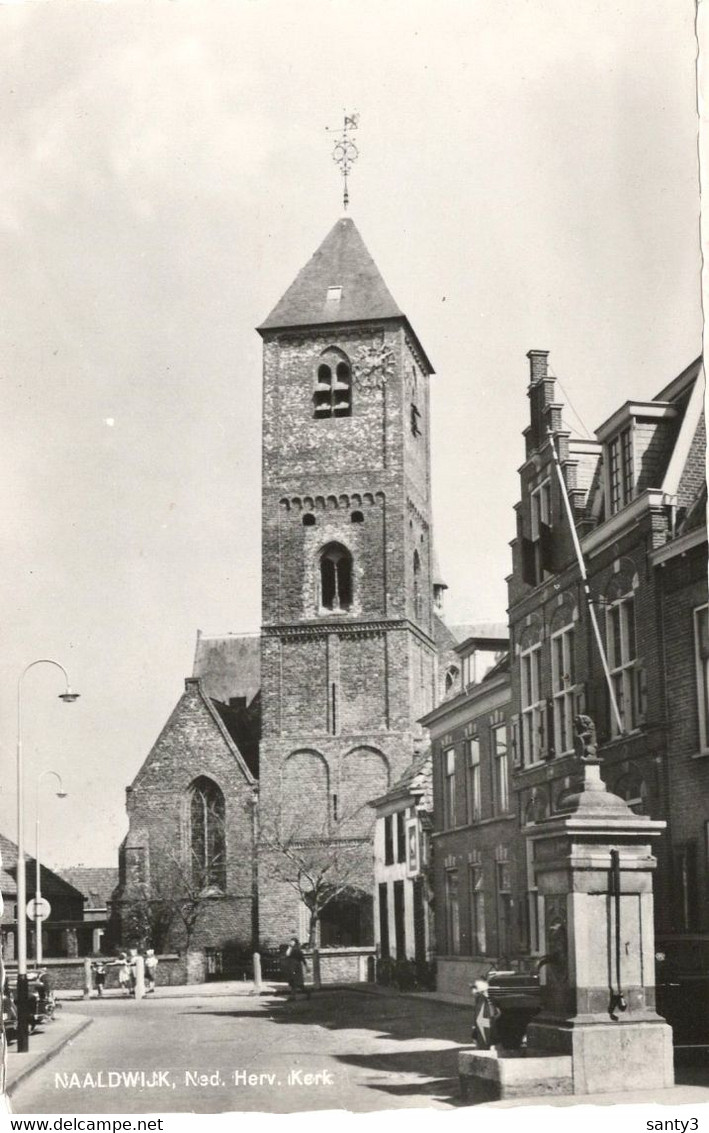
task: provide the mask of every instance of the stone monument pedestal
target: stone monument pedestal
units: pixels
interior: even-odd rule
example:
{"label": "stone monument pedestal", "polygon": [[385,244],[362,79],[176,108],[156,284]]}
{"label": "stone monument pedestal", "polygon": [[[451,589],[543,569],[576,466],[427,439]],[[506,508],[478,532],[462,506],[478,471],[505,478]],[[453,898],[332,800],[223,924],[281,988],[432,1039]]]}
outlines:
{"label": "stone monument pedestal", "polygon": [[[634,814],[622,799],[609,793],[601,779],[597,759],[585,760],[579,792],[569,796],[563,812],[537,823],[527,834],[533,841],[536,886],[543,900],[547,955],[541,960],[543,1009],[527,1028],[527,1049],[522,1058],[489,1052],[482,1062],[483,1052],[461,1052],[460,1078],[476,1079],[474,1093],[486,1092],[494,1081],[498,1097],[520,1097],[547,1092],[585,1094],[669,1088],[674,1084],[672,1030],[656,1012],[652,872],[656,865],[650,845],[667,824]],[[562,1069],[562,1059],[569,1059],[570,1076]],[[531,1088],[527,1094],[520,1093],[526,1081]],[[517,1064],[526,1064],[521,1076]]]}

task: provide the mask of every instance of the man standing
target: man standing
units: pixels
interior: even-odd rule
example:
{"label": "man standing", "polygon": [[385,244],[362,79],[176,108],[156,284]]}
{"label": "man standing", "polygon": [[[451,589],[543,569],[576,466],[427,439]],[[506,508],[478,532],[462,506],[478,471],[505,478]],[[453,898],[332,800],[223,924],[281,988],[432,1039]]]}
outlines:
{"label": "man standing", "polygon": [[307,966],[307,962],[298,940],[294,935],[290,940],[285,956],[285,974],[291,990],[291,999],[296,999],[297,991],[303,991],[309,1000],[311,993],[310,989],[305,987],[304,980],[304,970]]}

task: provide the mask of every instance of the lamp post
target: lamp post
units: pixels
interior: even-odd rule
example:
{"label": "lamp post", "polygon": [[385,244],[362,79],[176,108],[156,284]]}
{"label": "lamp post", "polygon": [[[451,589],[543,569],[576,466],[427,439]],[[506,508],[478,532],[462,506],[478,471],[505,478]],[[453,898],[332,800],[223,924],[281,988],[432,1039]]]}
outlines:
{"label": "lamp post", "polygon": [[57,798],[65,799],[67,795],[63,788],[62,778],[56,771],[46,770],[37,775],[36,786],[36,812],[35,835],[35,963],[38,970],[41,965],[43,957],[42,948],[42,932],[41,897],[40,836],[40,786],[42,779],[48,776],[53,776],[57,781],[59,789],[56,793]]}
{"label": "lamp post", "polygon": [[17,701],[17,896],[17,1049],[20,1054],[28,1051],[28,1014],[26,901],[26,870],[24,844],[24,782],[22,752],[22,688],[24,677],[30,669],[40,664],[50,664],[61,670],[66,682],[66,691],[58,696],[66,703],[74,702],[80,695],[71,690],[67,672],[61,664],[51,659],[42,658],[32,662],[25,667],[18,678]]}

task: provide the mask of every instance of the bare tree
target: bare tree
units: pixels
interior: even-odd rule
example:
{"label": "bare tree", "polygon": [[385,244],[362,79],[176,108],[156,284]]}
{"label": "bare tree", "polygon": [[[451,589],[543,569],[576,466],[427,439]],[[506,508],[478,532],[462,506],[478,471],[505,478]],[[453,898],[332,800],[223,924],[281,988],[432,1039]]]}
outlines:
{"label": "bare tree", "polygon": [[223,890],[215,881],[215,873],[219,873],[219,865],[206,854],[195,853],[192,849],[187,853],[167,835],[151,838],[150,855],[150,880],[142,882],[122,904],[122,939],[129,939],[144,948],[148,943],[160,951],[177,938],[185,951],[190,951],[199,920],[208,904],[216,898],[223,895]]}
{"label": "bare tree", "polygon": [[365,806],[336,821],[326,819],[314,830],[311,815],[309,823],[303,823],[303,815],[289,814],[282,807],[261,823],[261,846],[268,854],[269,877],[291,886],[309,912],[308,944],[311,948],[316,942],[318,924],[325,909],[337,899],[348,896],[357,897],[371,894],[371,842],[368,834],[372,824],[362,821],[370,816]]}

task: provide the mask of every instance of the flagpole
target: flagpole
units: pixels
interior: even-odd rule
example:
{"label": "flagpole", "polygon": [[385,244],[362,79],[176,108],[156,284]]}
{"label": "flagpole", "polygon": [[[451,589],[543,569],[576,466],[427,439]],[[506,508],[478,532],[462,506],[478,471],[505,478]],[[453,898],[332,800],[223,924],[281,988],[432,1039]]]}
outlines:
{"label": "flagpole", "polygon": [[610,671],[591,594],[582,551],[575,524],[572,510],[552,431],[548,428],[547,433],[553,457],[568,520],[575,552],[579,567],[588,608],[609,692],[610,700],[617,725],[619,734],[624,734],[624,728],[617,701]]}

